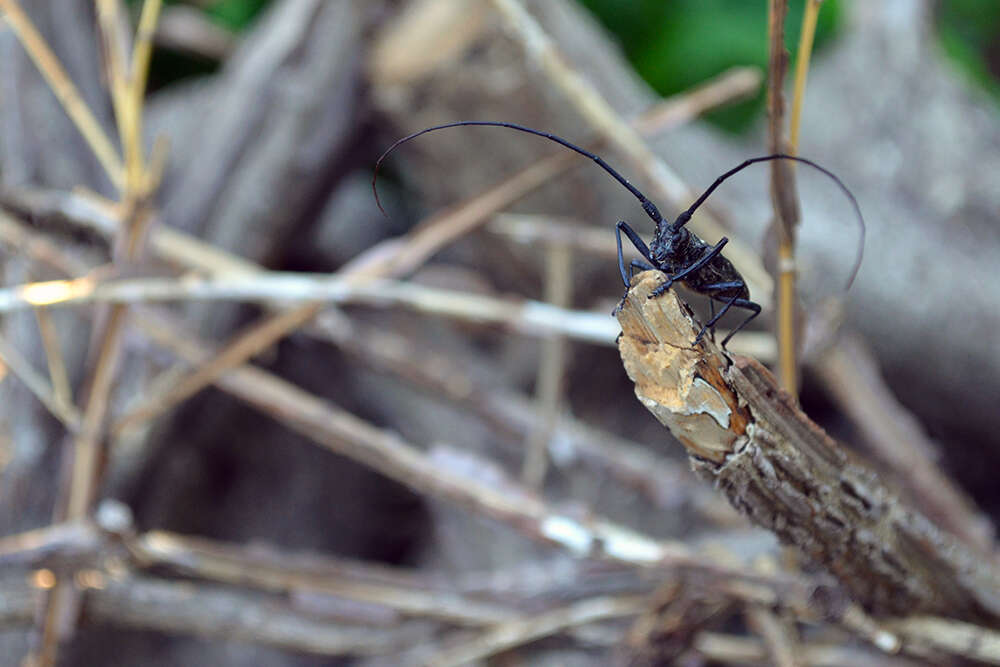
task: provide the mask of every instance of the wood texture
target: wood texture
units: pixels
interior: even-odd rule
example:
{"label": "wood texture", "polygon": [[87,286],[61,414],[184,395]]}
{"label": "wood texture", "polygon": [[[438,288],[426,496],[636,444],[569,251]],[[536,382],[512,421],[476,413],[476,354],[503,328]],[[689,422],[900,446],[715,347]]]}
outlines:
{"label": "wood texture", "polygon": [[626,370],[635,383],[638,399],[686,445],[694,470],[720,488],[736,508],[833,574],[855,600],[877,615],[933,613],[996,624],[1000,618],[1000,575],[922,515],[902,503],[868,466],[847,452],[797,408],[764,367],[750,358],[730,358],[709,340],[692,349],[690,344],[699,329],[687,309],[673,293],[649,300],[649,292],[663,281],[662,273],[646,272],[635,282],[618,317],[624,331],[618,343]]}

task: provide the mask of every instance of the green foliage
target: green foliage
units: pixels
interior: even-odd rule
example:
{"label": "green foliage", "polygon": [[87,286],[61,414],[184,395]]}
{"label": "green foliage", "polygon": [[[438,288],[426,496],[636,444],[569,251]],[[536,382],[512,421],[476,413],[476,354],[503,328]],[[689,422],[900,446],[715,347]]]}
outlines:
{"label": "green foliage", "polygon": [[1000,3],[995,0],[949,0],[939,4],[937,18],[939,40],[945,52],[972,80],[990,93],[995,99],[1000,100],[1000,27]]}
{"label": "green foliage", "polygon": [[[151,63],[149,82],[150,91],[180,80],[212,73],[217,70],[219,63],[188,53],[180,53],[169,49],[157,48]],[[208,5],[203,11],[211,20],[228,29],[237,32],[244,31],[272,0],[216,0]],[[144,0],[127,0],[132,14],[137,18]],[[184,0],[164,0],[164,5],[191,4]]]}
{"label": "green foliage", "polygon": [[[209,2],[204,10],[206,14],[221,25],[235,31],[239,31],[247,27],[263,8],[269,4],[272,0],[216,0]],[[131,7],[134,12],[137,12],[145,0],[127,0],[127,4]],[[164,5],[191,4],[189,0],[164,0]]]}
{"label": "green foliage", "polygon": [[208,7],[206,13],[216,21],[228,28],[239,31],[247,26],[271,0],[217,0]]}
{"label": "green foliage", "polygon": [[[766,0],[580,0],[620,41],[626,55],[638,72],[656,91],[665,96],[677,93],[737,65],[755,65],[766,69],[768,57]],[[764,109],[763,87],[753,99],[710,114],[709,120],[726,129],[736,132],[745,130]],[[838,0],[826,0],[822,6],[818,21],[815,43],[817,50],[832,37],[840,21],[841,12]],[[804,0],[791,0],[786,25],[786,44],[794,59],[800,31]]]}

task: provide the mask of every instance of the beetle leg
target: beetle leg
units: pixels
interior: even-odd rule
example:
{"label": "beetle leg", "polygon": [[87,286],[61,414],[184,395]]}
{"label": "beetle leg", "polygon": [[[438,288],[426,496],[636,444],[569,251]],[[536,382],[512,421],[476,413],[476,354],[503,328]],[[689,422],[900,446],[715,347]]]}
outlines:
{"label": "beetle leg", "polygon": [[623,231],[636,249],[651,265],[655,265],[648,248],[645,243],[637,233],[624,221],[619,221],[616,225],[616,235],[618,264],[623,282],[626,288],[630,287],[630,277],[629,273],[626,269],[623,254],[621,236]]}
{"label": "beetle leg", "polygon": [[718,243],[710,249],[699,259],[673,276],[668,277],[668,280],[652,290],[648,298],[654,298],[669,290],[673,283],[701,269],[713,259],[720,254],[723,248],[728,242],[728,237],[722,237]]}
{"label": "beetle leg", "polygon": [[635,274],[633,270],[638,269],[642,271],[651,270],[655,270],[655,267],[651,264],[645,261],[637,259],[632,259],[630,262],[629,278],[631,279]]}
{"label": "beetle leg", "polygon": [[[732,307],[742,308],[753,312],[728,334],[722,342],[721,346],[724,350],[726,345],[733,336],[743,328],[761,312],[760,304],[736,296],[726,301],[717,297],[710,297],[713,313],[710,319],[702,328],[692,345],[696,345],[703,337],[707,330],[711,330],[714,334],[714,327],[717,321]],[[744,287],[745,283],[741,281],[731,281],[712,284],[703,287],[702,291],[707,292]],[[726,305],[716,314],[714,313],[714,300],[718,300]]]}

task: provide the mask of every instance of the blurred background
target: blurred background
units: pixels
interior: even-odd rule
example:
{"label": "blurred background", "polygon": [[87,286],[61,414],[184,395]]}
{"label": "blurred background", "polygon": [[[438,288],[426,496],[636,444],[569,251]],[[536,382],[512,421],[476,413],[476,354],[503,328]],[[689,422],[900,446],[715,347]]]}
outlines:
{"label": "blurred background", "polygon": [[[609,315],[623,291],[615,259],[613,224],[624,218],[648,239],[652,230],[637,201],[592,163],[541,139],[498,128],[458,128],[421,136],[387,157],[377,182],[386,217],[372,199],[373,164],[393,140],[431,125],[462,120],[501,120],[551,131],[598,152],[673,216],[718,176],[747,157],[769,153],[765,99],[769,11],[764,1],[525,0],[530,25],[499,3],[473,0],[190,0],[165,2],[156,28],[142,127],[149,163],[163,168],[135,209],[118,208],[119,193],[8,25],[0,31],[0,203],[5,214],[0,253],[4,287],[115,270],[111,277],[257,276],[263,271],[372,275],[404,281],[410,291],[386,285],[303,316],[253,356],[256,375],[176,391],[207,356],[301,305],[277,297],[205,302],[193,296],[132,308],[122,329],[101,432],[94,497],[114,528],[115,548],[58,536],[56,553],[3,565],[0,582],[18,592],[28,571],[62,572],[70,543],[102,577],[68,614],[58,665],[244,665],[409,664],[473,637],[505,613],[536,614],[596,596],[648,595],[664,582],[618,565],[576,558],[538,538],[523,518],[532,512],[603,518],[653,539],[722,549],[747,562],[779,553],[773,536],[752,528],[688,470],[685,451],[636,400],[614,344],[618,323]],[[802,220],[796,256],[801,306],[801,403],[807,414],[874,464],[917,505],[969,542],[990,546],[1000,507],[1000,411],[1000,179],[1000,4],[986,0],[851,2],[822,2],[802,114],[798,153],[836,172],[856,195],[867,220],[864,261],[853,289],[843,292],[861,239],[848,202],[822,175],[796,170]],[[84,410],[107,321],[106,305],[0,312],[0,533],[11,535],[59,522],[73,473],[74,414],[45,407],[23,381],[25,366],[46,377],[51,392]],[[730,348],[775,364],[772,207],[767,168],[751,169],[721,187],[707,207],[718,226],[696,228],[712,244],[722,232],[764,313]],[[117,137],[107,60],[114,54],[93,3],[34,0],[22,4],[105,132]],[[635,630],[633,608],[511,649],[489,664],[603,665]],[[0,615],[0,655],[21,657],[46,644],[34,594]],[[720,613],[690,627],[674,653],[695,664],[748,664],[696,646],[699,632],[748,633],[738,613]],[[148,252],[121,267],[112,237],[124,214],[149,210]],[[968,523],[949,526],[906,466],[917,457],[935,470]],[[792,1],[786,23],[789,100],[804,3]],[[665,170],[637,160],[614,123],[637,130]],[[132,35],[143,3],[129,1],[110,24]],[[612,124],[588,107],[582,85],[608,103]],[[521,509],[506,511],[468,489],[488,489]],[[706,313],[705,299],[687,294],[695,312]],[[421,592],[439,604],[406,605]],[[887,665],[860,644],[857,655]]]}

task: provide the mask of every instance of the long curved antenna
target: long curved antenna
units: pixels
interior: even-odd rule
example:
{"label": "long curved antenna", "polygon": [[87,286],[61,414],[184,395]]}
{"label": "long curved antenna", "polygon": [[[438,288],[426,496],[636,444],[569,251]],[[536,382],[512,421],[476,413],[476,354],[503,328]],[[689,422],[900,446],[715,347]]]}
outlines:
{"label": "long curved antenna", "polygon": [[786,154],[777,153],[748,159],[718,177],[692,205],[685,211],[681,213],[671,225],[671,230],[675,231],[687,223],[693,214],[705,201],[725,180],[749,166],[756,163],[781,159],[785,159],[805,164],[821,172],[833,180],[850,201],[859,224],[861,232],[856,261],[845,289],[850,289],[859,270],[863,257],[864,243],[866,235],[866,225],[859,204],[851,191],[834,173],[810,160]]}
{"label": "long curved antenna", "polygon": [[377,193],[376,182],[379,169],[384,159],[400,145],[429,132],[460,126],[492,126],[512,129],[542,137],[557,143],[592,160],[613,177],[638,199],[647,215],[658,225],[663,222],[663,218],[655,205],[633,185],[599,156],[580,147],[557,135],[508,122],[490,121],[461,121],[429,127],[399,139],[388,148],[378,159],[375,165],[372,183],[372,187],[376,202],[380,211],[385,214]]}

